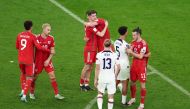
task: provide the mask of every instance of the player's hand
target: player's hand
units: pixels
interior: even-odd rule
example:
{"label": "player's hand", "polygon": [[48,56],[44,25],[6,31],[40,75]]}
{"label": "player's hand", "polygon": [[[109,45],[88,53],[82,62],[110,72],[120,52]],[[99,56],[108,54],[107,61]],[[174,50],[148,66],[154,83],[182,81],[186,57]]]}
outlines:
{"label": "player's hand", "polygon": [[44,66],[47,67],[49,63],[49,60],[47,60],[44,62]]}
{"label": "player's hand", "polygon": [[84,41],[86,42],[90,39],[88,37],[84,37]]}
{"label": "player's hand", "polygon": [[129,54],[133,53],[132,52],[132,50],[130,49],[126,49],[126,52]]}

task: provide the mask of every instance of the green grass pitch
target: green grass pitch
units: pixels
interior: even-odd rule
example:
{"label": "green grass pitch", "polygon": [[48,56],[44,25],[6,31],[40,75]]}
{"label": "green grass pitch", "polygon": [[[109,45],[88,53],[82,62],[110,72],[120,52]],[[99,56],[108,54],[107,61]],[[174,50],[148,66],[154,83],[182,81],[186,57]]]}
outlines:
{"label": "green grass pitch", "polygon": [[[97,91],[85,92],[80,92],[79,87],[79,78],[83,64],[83,48],[85,43],[83,42],[84,30],[83,25],[77,21],[47,0],[0,0],[0,52],[0,108],[4,109],[83,109],[96,95]],[[84,20],[86,19],[85,12],[89,9],[94,9],[98,11],[98,17],[107,19],[109,22],[109,28],[111,33],[111,37],[114,41],[118,37],[117,28],[122,25],[125,25],[129,27],[129,35],[126,41],[130,42],[132,38],[131,32],[134,27],[141,26],[143,33],[142,37],[148,42],[152,54],[149,63],[151,65],[161,72],[169,77],[190,92],[190,53],[189,45],[190,38],[189,34],[190,26],[190,1],[188,0],[106,0],[56,0]],[[22,103],[17,95],[20,93],[19,74],[20,74],[17,62],[17,52],[15,48],[15,43],[16,35],[23,30],[23,22],[27,19],[33,20],[34,24],[33,32],[37,34],[41,33],[41,25],[47,22],[52,25],[52,34],[55,38],[56,46],[56,54],[53,59],[58,84],[60,91],[66,98],[60,101],[54,99],[53,93],[48,76],[44,71],[37,80],[36,93],[36,101],[31,100],[27,103]],[[148,76],[147,85],[147,94],[145,106],[146,109],[189,109],[190,105],[190,98],[169,84],[157,75],[153,74],[153,75]],[[124,109],[120,103],[120,93],[116,92],[114,109]],[[137,96],[138,96],[136,104],[128,109],[135,109],[139,104],[139,88],[138,86]],[[106,108],[106,97],[104,97],[104,109]],[[91,83],[93,86],[93,81],[94,72],[92,74]],[[91,109],[97,109],[96,103]],[[15,61],[12,63],[9,61]]]}

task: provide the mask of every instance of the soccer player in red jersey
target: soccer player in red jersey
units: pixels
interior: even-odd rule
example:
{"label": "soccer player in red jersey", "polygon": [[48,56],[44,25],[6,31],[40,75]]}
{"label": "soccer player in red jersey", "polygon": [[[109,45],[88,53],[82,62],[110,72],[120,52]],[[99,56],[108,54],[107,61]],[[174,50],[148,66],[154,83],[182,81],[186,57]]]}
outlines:
{"label": "soccer player in red jersey", "polygon": [[55,46],[54,37],[50,35],[51,29],[51,28],[50,24],[46,23],[42,25],[43,32],[41,33],[43,34],[38,35],[37,38],[41,46],[43,46],[45,48],[49,49],[54,53],[46,53],[40,50],[36,50],[35,57],[36,55],[35,60],[35,70],[34,79],[31,85],[30,97],[31,99],[35,99],[34,93],[35,87],[35,83],[38,76],[42,71],[44,68],[45,70],[49,76],[51,83],[52,86],[54,90],[55,98],[58,99],[63,99],[64,97],[59,94],[58,87],[56,80],[55,73],[54,74],[54,69],[52,61],[52,58],[55,52],[55,48],[54,48]]}
{"label": "soccer player in red jersey", "polygon": [[[87,91],[92,89],[90,88],[89,84],[89,82],[91,71],[92,73],[93,64],[94,64],[96,60],[97,46],[97,37],[103,37],[106,31],[108,24],[107,20],[105,23],[105,27],[104,28],[101,32],[97,30],[97,28],[95,27],[85,26],[85,35],[84,39],[86,43],[85,47],[84,48],[84,63],[85,63],[81,73],[80,82],[80,86],[81,90]],[[96,13],[93,11],[91,10],[86,12],[87,16],[89,22],[90,22],[94,21],[97,17],[96,18]]]}
{"label": "soccer player in red jersey", "polygon": [[36,37],[32,32],[32,28],[33,24],[32,21],[26,21],[25,20],[24,25],[26,31],[19,33],[16,40],[16,47],[18,51],[18,59],[19,65],[21,72],[20,80],[21,82],[21,86],[22,90],[20,95],[21,97],[21,101],[27,102],[26,97],[26,93],[27,95],[28,91],[30,88],[33,77],[34,71],[34,49],[35,45],[36,47],[44,52],[49,52],[51,51],[40,46],[39,42],[37,41]]}
{"label": "soccer player in red jersey", "polygon": [[146,93],[146,89],[145,85],[146,81],[146,71],[148,62],[148,58],[150,55],[150,54],[147,42],[141,38],[141,30],[138,26],[138,28],[135,28],[132,33],[133,41],[131,44],[131,49],[127,49],[127,52],[134,57],[133,58],[133,59],[130,71],[131,87],[130,85],[131,93],[131,98],[129,102],[128,103],[129,106],[133,104],[136,100],[135,101],[136,93],[136,81],[138,80],[140,81],[141,89],[141,97],[140,104],[138,108],[139,109],[144,109],[144,104]]}
{"label": "soccer player in red jersey", "polygon": [[[102,31],[104,29],[105,25],[105,19],[101,18],[99,18],[95,17],[97,18],[92,21],[94,22],[85,22],[84,24],[87,26],[92,26],[90,27],[96,26],[96,27],[98,31]],[[97,42],[98,52],[105,50],[104,49],[104,42],[106,39],[110,39],[110,33],[108,28],[107,28],[105,33],[103,37],[97,37]],[[94,10],[90,10],[94,12],[94,14],[98,15],[96,14],[98,13]]]}

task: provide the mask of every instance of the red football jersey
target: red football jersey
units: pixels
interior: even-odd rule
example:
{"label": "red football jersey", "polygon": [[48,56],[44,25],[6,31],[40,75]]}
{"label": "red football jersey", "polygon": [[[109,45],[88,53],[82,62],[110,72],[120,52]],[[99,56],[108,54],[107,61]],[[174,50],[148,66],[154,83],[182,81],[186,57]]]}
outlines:
{"label": "red football jersey", "polygon": [[[98,18],[97,24],[98,22],[98,24],[96,28],[99,29],[97,30],[101,32],[104,28],[105,26],[105,20],[101,18]],[[108,28],[107,28],[104,36],[103,37],[103,38],[108,39],[110,39],[110,33]],[[101,38],[101,37],[100,36],[100,38]]]}
{"label": "red football jersey", "polygon": [[[55,46],[55,44],[53,36],[50,36],[50,35],[45,38],[44,38],[40,35],[38,36],[37,37],[37,38],[41,46],[47,49],[51,49],[50,48]],[[41,60],[43,62],[49,57],[50,53],[46,52],[41,51],[43,50],[38,50],[37,48],[35,55],[35,61]]]}
{"label": "red football jersey", "polygon": [[[137,53],[138,54],[142,53],[146,54],[149,53],[149,49],[147,44],[146,41],[142,40],[140,42],[134,41],[131,43],[131,45],[133,52]],[[146,67],[148,63],[148,58],[144,57],[141,59],[135,58],[134,56],[132,65],[139,67],[139,66]]]}
{"label": "red football jersey", "polygon": [[98,32],[96,28],[94,27],[85,27],[85,38],[86,36],[89,40],[86,42],[85,49],[87,51],[96,51],[97,49],[97,38],[96,33]]}
{"label": "red football jersey", "polygon": [[36,45],[37,49],[40,49],[44,51],[50,52],[50,50],[45,49],[42,47],[40,45],[36,38],[36,36],[30,32],[26,31],[27,32],[22,32],[19,34],[18,35],[16,41],[16,47],[18,50],[18,59],[19,63],[24,64],[33,64],[34,62],[34,48]]}
{"label": "red football jersey", "polygon": [[[110,39],[110,33],[108,28],[107,28],[105,33],[103,37],[101,37],[97,36],[98,52],[99,50],[99,52],[103,50],[104,50],[104,43],[105,39]],[[100,32],[104,29],[105,25],[105,20],[100,18],[99,17],[97,21],[98,25],[95,27],[99,30],[97,31],[101,31]]]}

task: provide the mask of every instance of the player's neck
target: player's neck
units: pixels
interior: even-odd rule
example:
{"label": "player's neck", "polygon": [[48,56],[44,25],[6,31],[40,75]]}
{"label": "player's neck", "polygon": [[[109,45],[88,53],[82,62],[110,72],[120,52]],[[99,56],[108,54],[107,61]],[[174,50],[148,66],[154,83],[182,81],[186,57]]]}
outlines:
{"label": "player's neck", "polygon": [[105,51],[110,51],[110,48],[105,47],[104,50]]}
{"label": "player's neck", "polygon": [[26,30],[26,32],[28,32],[32,33],[32,30]]}
{"label": "player's neck", "polygon": [[142,39],[140,36],[136,41],[136,42],[140,42]]}
{"label": "player's neck", "polygon": [[125,40],[125,36],[123,34],[122,36],[121,34],[120,39]]}
{"label": "player's neck", "polygon": [[43,32],[41,35],[43,38],[47,38],[47,34],[46,36]]}

